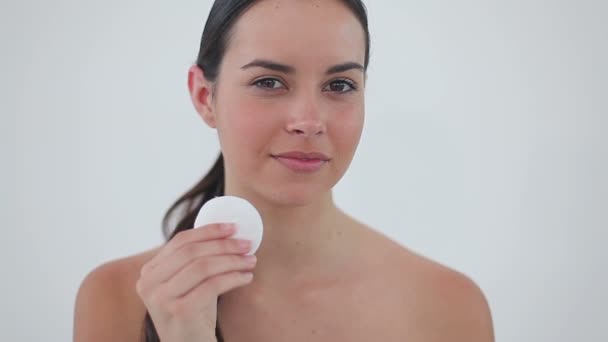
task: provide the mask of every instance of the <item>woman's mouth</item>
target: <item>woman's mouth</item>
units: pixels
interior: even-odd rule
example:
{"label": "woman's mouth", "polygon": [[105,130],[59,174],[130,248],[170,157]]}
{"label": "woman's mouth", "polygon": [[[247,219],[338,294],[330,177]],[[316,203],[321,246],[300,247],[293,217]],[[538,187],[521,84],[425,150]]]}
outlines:
{"label": "woman's mouth", "polygon": [[278,161],[284,166],[295,172],[312,173],[318,171],[324,164],[330,160],[327,156],[317,152],[310,153],[298,152],[290,152],[277,155],[272,155],[273,158]]}

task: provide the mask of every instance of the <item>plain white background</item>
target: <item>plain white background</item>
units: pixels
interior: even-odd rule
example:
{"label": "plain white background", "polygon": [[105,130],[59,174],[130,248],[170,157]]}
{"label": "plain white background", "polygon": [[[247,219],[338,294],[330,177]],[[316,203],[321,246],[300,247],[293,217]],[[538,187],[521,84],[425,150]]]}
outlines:
{"label": "plain white background", "polygon": [[[497,341],[563,342],[572,341],[607,341],[608,255],[604,247],[608,236],[608,139],[604,133],[608,127],[607,4],[603,1],[447,1],[373,1],[368,1],[372,39],[365,131],[351,168],[335,189],[336,202],[351,214],[408,247],[471,276],[484,291],[492,309]],[[74,298],[80,282],[89,271],[104,262],[142,251],[161,242],[160,221],[165,209],[208,170],[219,149],[215,132],[206,127],[193,110],[186,89],[187,68],[194,62],[210,1],[51,1],[32,0],[0,4],[1,69],[1,213],[2,223],[0,341],[64,341],[71,340]]]}

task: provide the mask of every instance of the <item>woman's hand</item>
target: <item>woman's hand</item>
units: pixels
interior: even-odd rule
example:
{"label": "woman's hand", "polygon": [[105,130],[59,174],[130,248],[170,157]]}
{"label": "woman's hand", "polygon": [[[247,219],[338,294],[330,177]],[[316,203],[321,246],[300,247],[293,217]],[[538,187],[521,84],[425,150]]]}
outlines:
{"label": "woman's hand", "polygon": [[[211,224],[206,226],[180,232],[163,247],[158,254],[142,267],[140,276],[136,285],[137,292],[147,308],[161,341],[168,342],[217,342],[215,334],[217,318],[217,299],[219,295],[238,287],[246,285],[252,281],[255,256],[245,256],[252,246],[248,240],[228,239],[235,231],[234,224]],[[238,242],[249,243],[244,246]]]}

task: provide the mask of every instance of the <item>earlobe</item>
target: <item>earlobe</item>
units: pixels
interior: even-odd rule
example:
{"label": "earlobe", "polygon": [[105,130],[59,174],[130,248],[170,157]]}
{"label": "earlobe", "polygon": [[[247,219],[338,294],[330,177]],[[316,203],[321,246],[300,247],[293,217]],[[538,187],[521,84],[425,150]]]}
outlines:
{"label": "earlobe", "polygon": [[212,84],[208,81],[205,78],[202,70],[196,65],[191,66],[188,73],[188,87],[191,99],[194,106],[200,117],[204,120],[206,124],[213,128],[216,128],[215,116],[212,105]]}

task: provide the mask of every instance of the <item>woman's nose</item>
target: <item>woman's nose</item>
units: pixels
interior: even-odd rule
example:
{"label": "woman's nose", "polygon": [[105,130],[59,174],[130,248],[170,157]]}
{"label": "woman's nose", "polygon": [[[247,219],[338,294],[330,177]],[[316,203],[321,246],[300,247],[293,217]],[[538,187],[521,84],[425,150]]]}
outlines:
{"label": "woman's nose", "polygon": [[325,119],[319,104],[316,99],[310,97],[307,99],[302,99],[292,107],[287,126],[287,131],[291,134],[309,137],[320,135],[326,131],[326,126]]}
{"label": "woman's nose", "polygon": [[289,133],[297,135],[302,135],[308,137],[316,136],[317,135],[323,134],[325,130],[324,125],[320,120],[308,120],[304,121],[299,119],[297,122],[293,122],[288,125],[287,129]]}

